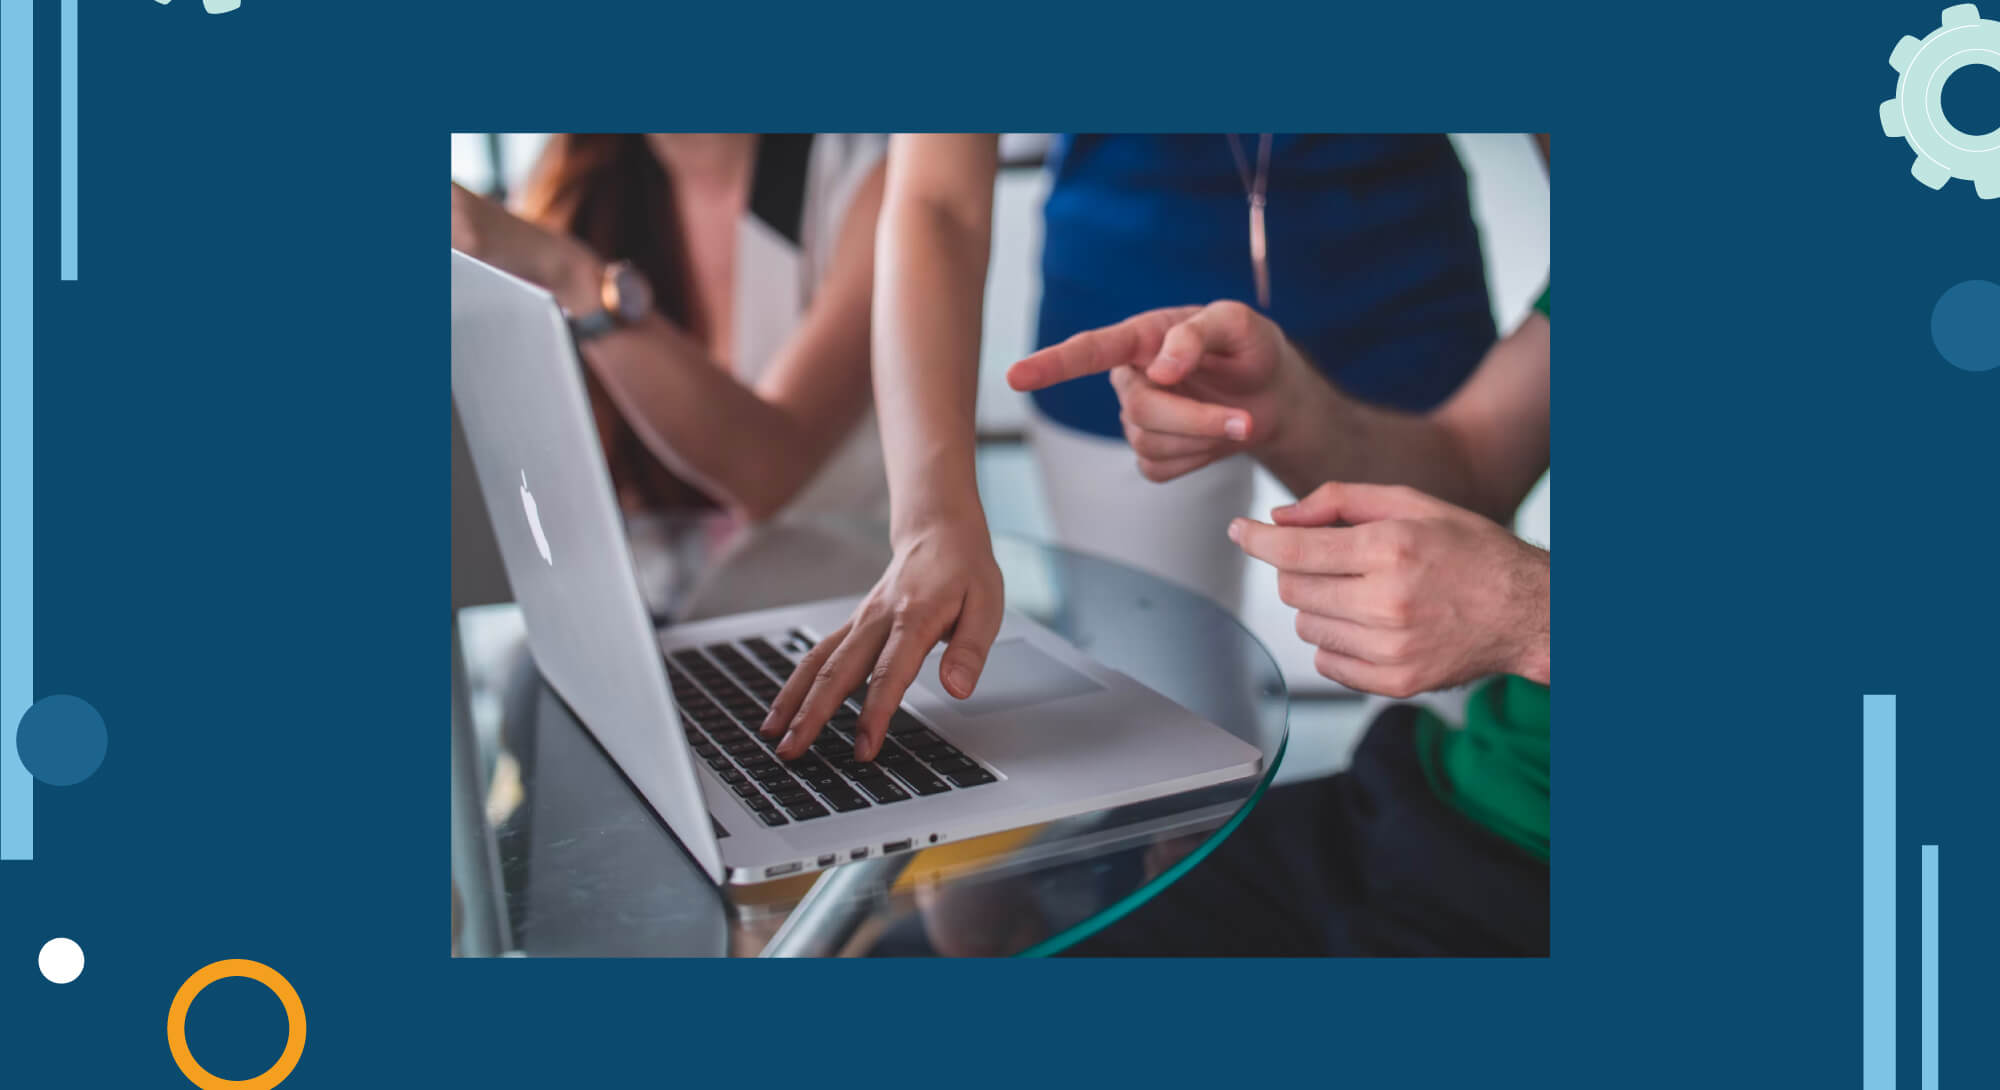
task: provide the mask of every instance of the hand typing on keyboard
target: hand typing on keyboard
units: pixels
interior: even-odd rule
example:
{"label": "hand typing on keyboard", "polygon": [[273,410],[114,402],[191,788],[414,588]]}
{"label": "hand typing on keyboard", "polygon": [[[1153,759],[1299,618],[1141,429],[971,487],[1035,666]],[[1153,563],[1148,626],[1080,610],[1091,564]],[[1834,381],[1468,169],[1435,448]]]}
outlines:
{"label": "hand typing on keyboard", "polygon": [[762,725],[761,735],[779,738],[779,753],[792,758],[812,747],[824,725],[852,694],[864,694],[852,753],[860,760],[873,760],[882,749],[893,713],[928,655],[939,642],[950,639],[939,669],[944,690],[961,700],[972,695],[1004,616],[1004,586],[983,518],[941,521],[898,542],[892,563],[849,622],[820,641],[791,674]]}
{"label": "hand typing on keyboard", "polygon": [[[855,758],[855,738],[861,713],[853,702],[842,702],[809,748],[790,758],[779,754],[776,741],[752,733],[781,688],[775,678],[790,676],[794,662],[765,639],[751,638],[738,644],[722,643],[671,653],[667,669],[688,741],[701,760],[767,825],[776,826],[945,792],[995,782],[998,777],[901,708],[893,708],[885,740],[877,745],[872,763]],[[806,637],[795,634],[792,642],[809,647]]]}

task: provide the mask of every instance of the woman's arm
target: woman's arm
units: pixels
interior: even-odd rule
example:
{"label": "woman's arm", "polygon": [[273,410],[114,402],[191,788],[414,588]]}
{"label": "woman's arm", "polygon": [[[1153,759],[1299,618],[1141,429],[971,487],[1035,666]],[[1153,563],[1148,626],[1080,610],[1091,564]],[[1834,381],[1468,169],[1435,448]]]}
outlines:
{"label": "woman's arm", "polygon": [[893,560],[887,571],[849,623],[824,639],[810,653],[773,703],[764,733],[786,732],[778,751],[789,758],[803,752],[844,699],[866,680],[869,688],[857,730],[855,752],[864,761],[878,753],[892,713],[936,643],[950,638],[939,672],[945,690],[962,699],[972,693],[1002,618],[1004,592],[977,492],[975,472],[975,403],[982,296],[989,246],[997,141],[993,135],[899,135],[893,139],[878,244],[873,332],[876,399],[891,487]]}
{"label": "woman's arm", "polygon": [[997,141],[993,136],[931,134],[894,136],[889,194],[878,243],[879,275],[874,303],[878,377],[876,395],[891,483],[893,533],[905,537],[940,519],[984,521],[974,476],[976,387],[984,285],[989,252]]}
{"label": "woman's arm", "polygon": [[[875,226],[882,199],[883,167],[878,167],[857,189],[843,220],[827,274],[802,323],[755,388],[740,383],[709,358],[701,345],[658,314],[582,345],[583,358],[620,415],[652,455],[679,476],[746,518],[761,519],[777,512],[810,481],[866,409],[869,380],[869,304],[873,274]],[[453,245],[544,286],[573,314],[597,309],[604,262],[579,242],[521,219],[453,185]]]}
{"label": "woman's arm", "polygon": [[[844,218],[826,276],[803,321],[754,388],[743,385],[707,358],[700,345],[658,315],[584,344],[583,355],[628,424],[655,456],[680,475],[746,518],[762,519],[779,511],[811,480],[865,412],[869,388],[869,302],[873,277],[875,228],[884,188],[880,166],[860,185]],[[601,269],[583,269],[578,277],[581,307],[592,306]]]}

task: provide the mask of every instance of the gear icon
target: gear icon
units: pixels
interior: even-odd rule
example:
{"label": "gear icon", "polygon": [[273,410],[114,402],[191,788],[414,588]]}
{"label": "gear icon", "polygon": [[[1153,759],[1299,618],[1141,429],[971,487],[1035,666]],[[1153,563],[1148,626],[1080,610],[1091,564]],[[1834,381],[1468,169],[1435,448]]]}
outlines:
{"label": "gear icon", "polygon": [[1911,174],[1934,191],[1953,177],[1973,181],[1980,199],[2000,198],[2000,130],[1978,136],[1962,133],[1945,118],[1940,99],[1947,79],[1962,66],[1982,64],[2000,71],[2000,22],[1981,18],[1975,4],[1961,4],[1943,10],[1940,27],[1921,40],[1905,35],[1891,53],[1889,63],[1899,74],[1895,97],[1880,104],[1880,120],[1886,136],[1905,138],[1916,155]]}

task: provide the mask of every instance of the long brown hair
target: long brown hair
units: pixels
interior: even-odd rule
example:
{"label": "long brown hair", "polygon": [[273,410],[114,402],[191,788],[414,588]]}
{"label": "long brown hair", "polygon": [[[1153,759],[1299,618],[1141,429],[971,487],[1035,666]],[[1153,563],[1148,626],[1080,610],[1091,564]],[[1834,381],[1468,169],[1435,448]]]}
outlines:
{"label": "long brown hair", "polygon": [[[659,314],[689,329],[688,276],[671,178],[641,134],[552,134],[521,192],[518,208],[525,219],[575,236],[604,261],[630,261],[650,282]],[[708,499],[665,467],[619,414],[595,376],[585,368],[586,385],[608,465],[623,506],[656,509],[708,504]]]}
{"label": "long brown hair", "polygon": [[686,267],[672,180],[641,134],[575,134],[552,134],[523,188],[519,205],[523,218],[577,237],[604,261],[631,261],[650,282],[660,313],[684,327],[687,323]]}

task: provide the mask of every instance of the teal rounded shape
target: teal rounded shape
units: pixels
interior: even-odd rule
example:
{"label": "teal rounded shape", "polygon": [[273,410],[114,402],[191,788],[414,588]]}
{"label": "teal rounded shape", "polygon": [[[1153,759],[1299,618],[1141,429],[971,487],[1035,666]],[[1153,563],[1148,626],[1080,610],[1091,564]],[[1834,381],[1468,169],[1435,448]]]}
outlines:
{"label": "teal rounded shape", "polygon": [[1953,286],[1942,294],[1932,312],[1931,334],[1939,353],[1952,365],[1968,372],[1984,372],[2000,366],[2000,284],[1984,280],[1969,280]]}
{"label": "teal rounded shape", "polygon": [[14,742],[22,766],[38,781],[53,786],[71,786],[88,778],[100,768],[108,746],[108,733],[103,718],[92,705],[78,697],[62,694],[48,696],[32,705],[20,720]]}

